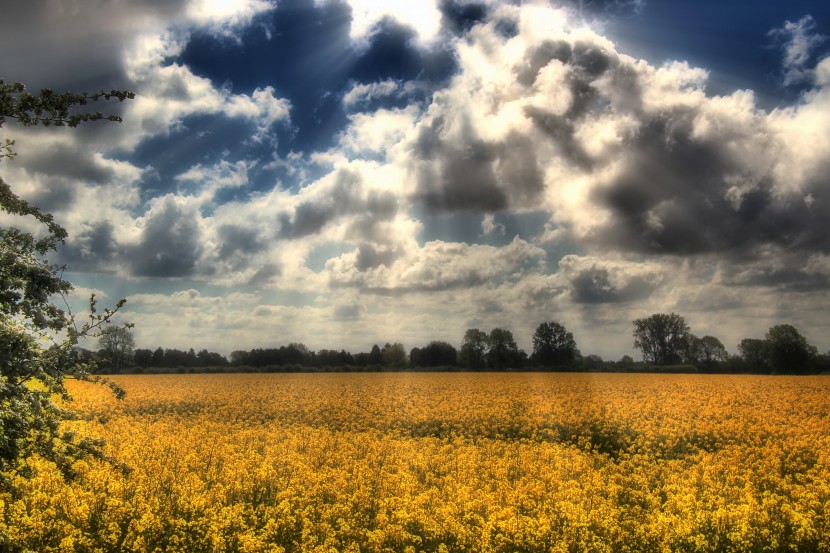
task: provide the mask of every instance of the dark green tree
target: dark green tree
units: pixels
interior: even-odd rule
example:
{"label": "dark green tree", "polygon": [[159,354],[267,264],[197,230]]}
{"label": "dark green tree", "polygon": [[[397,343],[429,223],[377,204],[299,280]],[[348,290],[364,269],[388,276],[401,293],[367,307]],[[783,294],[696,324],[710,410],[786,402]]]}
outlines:
{"label": "dark green tree", "polygon": [[99,346],[99,352],[102,356],[105,363],[109,365],[113,372],[121,372],[131,365],[135,343],[132,332],[127,328],[113,325],[102,329],[98,342]]}
{"label": "dark green tree", "polygon": [[692,361],[694,364],[709,372],[713,372],[718,367],[724,363],[729,359],[729,355],[723,343],[716,337],[710,335],[706,335],[701,338],[694,337],[694,343],[693,347],[694,357]]}
{"label": "dark green tree", "polygon": [[793,326],[789,324],[782,324],[771,327],[766,334],[765,339],[768,349],[769,363],[774,372],[785,374],[801,374],[811,372],[813,359],[819,354],[817,348],[808,343],[805,337]]}
{"label": "dark green tree", "polygon": [[573,364],[576,358],[577,350],[577,345],[573,336],[563,325],[557,322],[543,322],[537,328],[533,337],[533,347],[532,362],[544,366],[563,366]]}
{"label": "dark green tree", "polygon": [[368,356],[368,364],[373,365],[384,365],[384,359],[380,348],[376,343],[372,347]]}
{"label": "dark green tree", "polygon": [[153,351],[143,348],[136,348],[133,354],[133,358],[132,362],[135,366],[144,368],[152,366]]}
{"label": "dark green tree", "polygon": [[163,348],[159,347],[152,352],[152,358],[150,366],[157,367],[162,367],[164,363],[164,352]]}
{"label": "dark green tree", "polygon": [[520,362],[520,355],[518,347],[512,333],[508,330],[500,328],[493,329],[488,337],[488,345],[487,360],[490,367],[496,370],[502,370],[508,368],[515,368]]}
{"label": "dark green tree", "polygon": [[[53,462],[67,475],[71,475],[74,461],[89,455],[103,457],[100,441],[79,436],[63,427],[62,422],[75,416],[52,399],[55,395],[65,401],[70,400],[64,381],[69,377],[91,381],[102,381],[91,374],[93,367],[84,357],[77,354],[78,343],[82,338],[96,337],[123,304],[123,299],[112,309],[97,311],[94,295],[90,300],[88,320],[81,325],[72,315],[52,302],[50,298],[66,296],[72,286],[61,278],[62,270],[48,262],[45,256],[64,242],[68,234],[51,216],[17,196],[6,182],[0,177],[0,210],[15,216],[32,218],[46,227],[39,238],[13,227],[0,228],[0,430],[0,486],[10,486],[9,475],[20,468],[21,461],[36,453]],[[81,111],[88,103],[115,98],[122,100],[132,97],[132,93],[121,91],[93,94],[56,93],[46,89],[31,95],[21,83],[7,83],[0,78],[0,128],[9,120],[23,126],[76,126],[80,123],[102,119],[120,121],[117,116],[104,117],[101,113]],[[13,141],[5,137],[0,145],[0,159],[14,159]],[[123,393],[113,386],[117,395]]]}
{"label": "dark green tree", "polygon": [[444,341],[433,341],[422,348],[413,348],[410,357],[411,366],[432,367],[453,367],[457,364],[458,358],[458,353],[454,346]]}
{"label": "dark green tree", "polygon": [[406,366],[407,360],[406,352],[404,347],[401,343],[395,342],[397,343],[386,343],[381,352],[383,359],[383,364],[388,367],[393,368],[401,368]]}
{"label": "dark green tree", "polygon": [[489,345],[489,339],[486,333],[476,328],[471,328],[466,331],[464,336],[459,354],[461,364],[468,369],[479,371],[485,368],[486,364],[486,356]]}
{"label": "dark green tree", "polygon": [[746,368],[752,372],[761,373],[769,371],[769,345],[764,339],[750,338],[743,338],[738,346],[738,351],[743,362]]}
{"label": "dark green tree", "polygon": [[633,333],[634,339],[634,347],[642,350],[644,361],[660,365],[680,364],[686,355],[688,349],[690,329],[684,318],[676,313],[669,314],[654,314],[649,317],[633,321],[634,329]]}

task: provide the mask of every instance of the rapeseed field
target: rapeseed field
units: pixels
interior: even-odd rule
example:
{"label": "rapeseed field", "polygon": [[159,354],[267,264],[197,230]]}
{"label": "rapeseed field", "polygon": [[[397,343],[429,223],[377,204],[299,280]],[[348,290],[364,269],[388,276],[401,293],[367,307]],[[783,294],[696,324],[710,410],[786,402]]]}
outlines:
{"label": "rapeseed field", "polygon": [[403,374],[374,374],[117,376],[128,396],[119,402],[100,387],[72,382],[77,431],[107,440],[107,452],[116,462],[88,461],[77,464],[75,480],[65,481],[54,467],[39,458],[28,459],[29,479],[19,478],[16,495],[0,495],[0,533],[38,552],[471,552],[830,551],[830,378],[660,375],[518,374]]}

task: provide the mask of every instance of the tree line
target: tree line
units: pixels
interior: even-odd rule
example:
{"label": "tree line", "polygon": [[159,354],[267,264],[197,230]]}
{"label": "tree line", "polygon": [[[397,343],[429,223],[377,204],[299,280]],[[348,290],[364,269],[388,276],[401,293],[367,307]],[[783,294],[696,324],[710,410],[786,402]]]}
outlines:
{"label": "tree line", "polygon": [[633,321],[633,346],[642,352],[642,361],[636,362],[628,354],[615,361],[605,360],[596,354],[582,355],[572,334],[563,324],[553,321],[540,323],[532,337],[532,352],[519,348],[511,330],[496,327],[488,333],[477,328],[466,329],[459,349],[447,341],[435,340],[407,351],[400,342],[375,345],[367,352],[353,353],[344,349],[322,349],[315,352],[302,343],[294,342],[285,346],[233,351],[228,358],[216,352],[157,348],[153,350],[134,347],[134,339],[129,329],[122,327],[106,328],[100,337],[98,352],[85,351],[80,354],[96,359],[103,372],[157,372],[248,371],[267,372],[444,370],[485,371],[540,370],[577,371],[743,373],[766,374],[812,374],[830,371],[830,352],[821,355],[792,324],[772,326],[763,338],[745,338],[737,345],[738,355],[730,355],[719,338],[709,335],[699,337],[693,333],[685,319],[676,313],[659,313]]}

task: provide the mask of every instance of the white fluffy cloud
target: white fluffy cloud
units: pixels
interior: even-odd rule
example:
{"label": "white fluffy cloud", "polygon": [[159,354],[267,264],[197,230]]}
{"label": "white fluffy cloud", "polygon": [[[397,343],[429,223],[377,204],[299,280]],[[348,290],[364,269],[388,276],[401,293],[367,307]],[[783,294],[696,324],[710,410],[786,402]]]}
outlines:
{"label": "white fluffy cloud", "polygon": [[119,147],[130,150],[143,141],[153,136],[173,132],[182,128],[185,118],[195,115],[208,115],[223,114],[229,117],[247,120],[256,125],[257,129],[252,138],[258,141],[264,140],[275,123],[287,123],[290,118],[290,101],[276,97],[274,89],[270,86],[255,89],[251,95],[234,94],[225,89],[218,88],[208,79],[196,75],[186,66],[176,63],[166,64],[165,60],[180,54],[187,40],[187,36],[178,36],[173,32],[147,34],[137,37],[132,46],[125,54],[125,64],[129,78],[140,92],[128,105],[124,118],[125,122],[119,136]]}
{"label": "white fluffy cloud", "polygon": [[276,5],[272,0],[191,0],[187,6],[186,17],[196,25],[210,28],[214,33],[229,37],[235,37],[237,30],[250,24],[256,16],[274,9]]}
{"label": "white fluffy cloud", "polygon": [[[359,44],[366,44],[378,23],[384,18],[392,18],[413,28],[421,41],[428,42],[434,40],[440,29],[441,15],[436,0],[429,0],[425,2],[399,2],[392,0],[347,0],[352,12],[351,38]],[[329,0],[318,0],[319,4]]]}
{"label": "white fluffy cloud", "polygon": [[367,84],[361,83],[356,83],[343,95],[343,103],[346,108],[351,108],[370,101],[391,96],[400,91],[400,87],[399,83],[393,80],[386,80]]}

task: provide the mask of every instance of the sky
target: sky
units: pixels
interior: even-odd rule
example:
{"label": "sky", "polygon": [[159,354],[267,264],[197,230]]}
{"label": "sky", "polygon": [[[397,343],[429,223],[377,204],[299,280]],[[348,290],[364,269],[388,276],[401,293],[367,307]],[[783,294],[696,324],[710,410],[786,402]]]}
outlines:
{"label": "sky", "polygon": [[23,0],[6,4],[0,26],[0,79],[61,91],[132,90],[136,99],[95,108],[124,117],[122,123],[94,123],[74,129],[19,128],[7,122],[0,137],[16,139],[17,158],[0,166],[4,179],[22,196],[50,212],[71,234],[53,258],[76,288],[68,302],[80,318],[91,292],[103,307],[127,298],[119,320],[133,322],[137,346],[230,352],[302,342],[310,348],[368,351],[374,343],[402,342],[407,350],[441,339],[459,346],[466,328],[507,328],[528,352],[538,323],[557,320],[573,333],[581,351],[611,360],[633,355],[632,320],[661,312],[683,314],[696,336],[716,335],[733,354],[741,338],[762,336],[773,324],[792,323],[822,352],[830,347],[830,6],[825,0],[718,1],[636,0],[513,1],[433,0],[402,2],[375,0],[104,0],[96,1]]}

